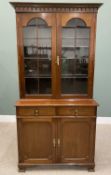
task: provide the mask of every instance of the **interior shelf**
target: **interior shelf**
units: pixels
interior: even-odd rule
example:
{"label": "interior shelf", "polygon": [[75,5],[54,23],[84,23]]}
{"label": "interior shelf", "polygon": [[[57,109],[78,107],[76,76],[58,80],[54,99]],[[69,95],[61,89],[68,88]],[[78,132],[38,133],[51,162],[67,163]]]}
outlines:
{"label": "interior shelf", "polygon": [[87,77],[80,77],[76,76],[78,77],[74,76],[70,76],[64,77],[62,75],[62,79],[76,79],[74,78],[81,79],[87,79],[89,77],[85,76]]}
{"label": "interior shelf", "polygon": [[50,79],[52,77],[48,76],[25,76],[25,78],[29,78],[36,79],[46,78]]}
{"label": "interior shelf", "polygon": [[34,55],[35,56],[24,57],[25,60],[33,60],[31,59],[36,60],[38,60],[39,57],[39,60],[47,60],[51,61],[51,57],[48,57],[44,58],[46,57],[42,58],[38,56]]}
{"label": "interior shelf", "polygon": [[72,46],[69,45],[67,46],[62,46],[62,50],[64,48],[89,48],[89,46],[74,46],[70,45]]}
{"label": "interior shelf", "polygon": [[32,48],[43,49],[44,50],[45,49],[49,49],[53,47],[47,46],[42,46],[30,45],[25,45],[24,47],[28,48]]}
{"label": "interior shelf", "polygon": [[51,39],[51,37],[43,37],[45,38],[41,37],[34,37],[36,38],[30,37],[32,38],[23,38],[26,39],[36,39],[34,40],[41,39]]}
{"label": "interior shelf", "polygon": [[76,39],[76,40],[79,39],[85,39],[89,40],[89,38],[82,37],[84,38],[76,37],[62,37],[62,39],[73,39],[71,40]]}

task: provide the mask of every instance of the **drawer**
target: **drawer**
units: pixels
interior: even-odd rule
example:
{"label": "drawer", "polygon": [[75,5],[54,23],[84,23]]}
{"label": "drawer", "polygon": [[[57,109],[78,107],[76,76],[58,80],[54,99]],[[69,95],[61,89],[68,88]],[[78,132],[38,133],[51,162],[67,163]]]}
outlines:
{"label": "drawer", "polygon": [[64,116],[95,116],[96,114],[96,108],[94,107],[83,107],[79,106],[77,107],[58,107],[57,110],[57,115],[58,115],[61,116],[59,115]]}
{"label": "drawer", "polygon": [[17,109],[17,116],[50,116],[55,115],[55,108],[51,107],[20,107],[18,108]]}

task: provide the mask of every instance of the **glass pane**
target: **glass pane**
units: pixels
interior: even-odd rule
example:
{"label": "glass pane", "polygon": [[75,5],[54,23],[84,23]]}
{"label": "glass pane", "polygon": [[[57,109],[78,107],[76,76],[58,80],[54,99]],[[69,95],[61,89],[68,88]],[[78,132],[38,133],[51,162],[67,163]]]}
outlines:
{"label": "glass pane", "polygon": [[37,93],[38,93],[38,87],[37,89],[38,85],[38,79],[36,78],[25,78],[25,82],[26,86],[25,85],[26,89],[26,94],[33,94],[33,95]]}
{"label": "glass pane", "polygon": [[40,77],[50,77],[51,73],[51,61],[47,59],[48,60],[43,60],[45,59],[41,60],[40,59],[39,66],[39,71]]}
{"label": "glass pane", "polygon": [[66,26],[62,28],[62,64],[61,71],[62,69],[61,82],[61,88],[62,94],[87,94],[88,78],[88,70],[89,52],[89,44],[90,28],[86,27],[85,22],[79,19],[74,19],[69,21]]}
{"label": "glass pane", "polygon": [[33,60],[29,59],[26,59],[24,60],[25,64],[25,76],[26,78],[30,77],[34,78],[32,77],[36,78],[38,74],[37,63],[36,59],[31,59]]}
{"label": "glass pane", "polygon": [[[52,78],[40,78],[39,82],[40,80],[39,85],[40,83],[40,93],[43,94],[49,94],[50,93],[51,79]],[[44,85],[45,83],[45,87]]]}
{"label": "glass pane", "polygon": [[39,94],[51,94],[51,48],[51,28],[47,26],[47,23],[43,20],[39,18],[37,19],[32,19],[28,24],[26,28],[25,26],[23,31],[24,39],[24,52],[25,78],[25,89],[27,94]]}

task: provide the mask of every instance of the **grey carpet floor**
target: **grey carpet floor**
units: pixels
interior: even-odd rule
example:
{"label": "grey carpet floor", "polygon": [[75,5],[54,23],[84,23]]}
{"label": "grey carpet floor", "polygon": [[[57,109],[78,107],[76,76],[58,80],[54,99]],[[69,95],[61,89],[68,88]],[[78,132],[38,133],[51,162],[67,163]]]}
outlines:
{"label": "grey carpet floor", "polygon": [[[96,165],[95,172],[89,172],[85,169],[81,168],[77,168],[73,166],[39,166],[36,168],[32,169],[28,169],[25,173],[27,175],[52,175],[62,175],[60,174],[69,175],[75,175],[73,174],[80,175],[89,175],[90,173],[96,175],[111,175],[111,125],[99,125],[101,124],[97,125],[96,144],[96,155],[95,159],[96,161]],[[25,174],[23,173],[18,172],[17,163],[17,151],[16,132],[16,124],[14,123],[0,123],[0,175],[16,175]]]}

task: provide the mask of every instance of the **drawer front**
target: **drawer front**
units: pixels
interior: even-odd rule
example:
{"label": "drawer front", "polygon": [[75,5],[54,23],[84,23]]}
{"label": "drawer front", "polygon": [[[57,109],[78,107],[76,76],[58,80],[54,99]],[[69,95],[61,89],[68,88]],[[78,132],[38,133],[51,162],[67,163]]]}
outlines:
{"label": "drawer front", "polygon": [[96,108],[94,107],[83,107],[77,106],[79,107],[58,107],[57,110],[57,115],[68,116],[95,116],[96,114]]}
{"label": "drawer front", "polygon": [[50,116],[55,115],[55,108],[51,107],[20,107],[18,108],[17,109],[17,116]]}

